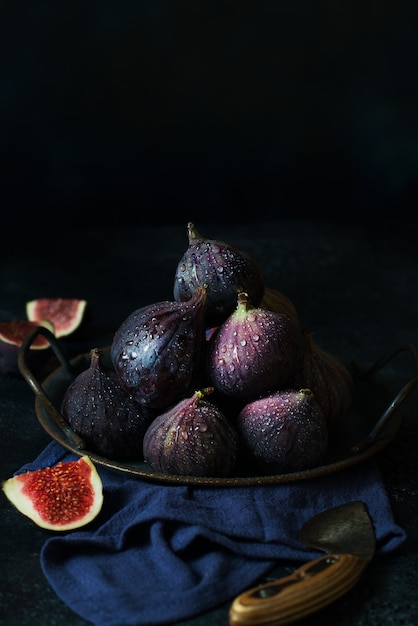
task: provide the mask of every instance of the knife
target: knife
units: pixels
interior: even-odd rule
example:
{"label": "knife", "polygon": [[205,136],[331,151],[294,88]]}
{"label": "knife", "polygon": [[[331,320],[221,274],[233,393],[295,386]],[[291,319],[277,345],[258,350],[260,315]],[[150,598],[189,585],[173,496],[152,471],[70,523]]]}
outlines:
{"label": "knife", "polygon": [[233,600],[229,610],[229,626],[240,626],[258,625],[267,626],[282,626],[293,623],[321,609],[347,592],[356,584],[375,551],[375,535],[373,525],[365,504],[356,500],[324,511],[313,517],[304,524],[300,532],[300,540],[305,546],[326,552],[326,554],[303,565],[288,576],[256,586],[242,593]]}

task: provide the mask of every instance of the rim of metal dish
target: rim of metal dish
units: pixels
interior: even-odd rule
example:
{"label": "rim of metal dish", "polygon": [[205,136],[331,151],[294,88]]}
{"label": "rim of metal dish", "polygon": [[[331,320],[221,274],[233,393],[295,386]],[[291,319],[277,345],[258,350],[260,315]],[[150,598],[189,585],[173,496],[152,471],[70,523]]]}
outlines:
{"label": "rim of metal dish", "polygon": [[[35,409],[39,423],[50,436],[68,450],[79,456],[86,454],[97,464],[113,471],[121,472],[145,480],[168,484],[188,484],[198,486],[217,486],[230,487],[286,483],[310,479],[341,471],[368,459],[380,451],[393,440],[402,423],[401,405],[418,385],[418,375],[408,381],[389,403],[383,412],[370,428],[369,432],[359,438],[343,458],[332,460],[317,467],[301,471],[281,474],[216,477],[189,476],[159,473],[154,471],[143,462],[122,462],[106,458],[85,448],[83,440],[71,429],[50,398],[51,392],[59,379],[64,377],[73,378],[80,369],[87,367],[89,354],[82,354],[68,361],[54,335],[46,328],[40,327],[33,330],[23,342],[18,359],[19,370],[35,394]],[[28,365],[28,351],[37,334],[43,334],[49,341],[61,365],[40,384]],[[395,348],[364,372],[354,365],[355,372],[365,381],[371,384],[380,384],[375,380],[378,373],[401,352],[409,351],[414,355],[415,364],[418,370],[418,349],[414,344],[406,343]]]}

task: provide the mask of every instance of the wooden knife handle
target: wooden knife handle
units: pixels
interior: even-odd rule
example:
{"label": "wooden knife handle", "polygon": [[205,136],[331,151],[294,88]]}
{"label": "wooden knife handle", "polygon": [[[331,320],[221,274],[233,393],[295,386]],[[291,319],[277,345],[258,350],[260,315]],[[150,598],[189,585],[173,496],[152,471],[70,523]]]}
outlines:
{"label": "wooden knife handle", "polygon": [[236,626],[259,625],[266,626],[281,626],[292,623],[309,615],[329,604],[350,590],[358,580],[369,560],[357,556],[346,554],[328,554],[304,564],[290,575],[252,588],[244,592],[235,598],[231,605],[229,613],[229,626]]}

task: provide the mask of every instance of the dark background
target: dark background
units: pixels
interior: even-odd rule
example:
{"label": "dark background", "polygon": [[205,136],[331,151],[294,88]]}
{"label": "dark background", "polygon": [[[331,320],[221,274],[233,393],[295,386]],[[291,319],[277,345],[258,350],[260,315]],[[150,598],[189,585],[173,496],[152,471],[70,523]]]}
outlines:
{"label": "dark background", "polygon": [[21,227],[59,223],[67,226],[118,225],[165,221],[267,219],[280,217],[401,218],[418,205],[417,60],[417,3],[391,0],[324,0],[319,2],[251,0],[174,0],[74,2],[10,2],[2,11],[3,65],[1,95],[1,136],[0,191],[4,214]]}

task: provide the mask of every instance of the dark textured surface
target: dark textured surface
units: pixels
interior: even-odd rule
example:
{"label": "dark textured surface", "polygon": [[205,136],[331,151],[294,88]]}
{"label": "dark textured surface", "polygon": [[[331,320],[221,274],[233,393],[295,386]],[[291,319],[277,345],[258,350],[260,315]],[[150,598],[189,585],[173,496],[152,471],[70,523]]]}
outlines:
{"label": "dark textured surface", "polygon": [[[267,283],[289,295],[297,307],[303,326],[314,331],[318,343],[346,360],[368,367],[394,348],[406,342],[418,343],[418,259],[415,223],[374,221],[357,223],[305,220],[262,221],[232,225],[206,222],[190,214],[204,235],[228,241],[248,250],[260,263]],[[57,230],[54,235],[8,241],[1,250],[0,319],[24,318],[26,301],[40,296],[85,297],[91,308],[90,324],[78,340],[68,339],[65,347],[69,354],[88,351],[93,346],[108,345],[117,326],[137,307],[172,297],[172,282],[176,265],[186,246],[186,224],[170,226],[144,226],[89,230]],[[394,553],[371,561],[358,585],[334,604],[300,622],[307,626],[331,623],[341,626],[415,626],[417,622],[416,582],[412,573],[418,571],[418,534],[416,521],[418,512],[418,422],[417,391],[406,399],[401,430],[389,446],[379,453],[378,459],[390,496],[396,521],[407,530],[407,542]],[[45,581],[39,565],[39,551],[48,534],[18,513],[2,494],[0,525],[2,565],[0,575],[0,623],[9,626],[81,626],[87,624],[60,601]],[[1,375],[0,380],[0,416],[1,432],[0,477],[4,479],[40,452],[50,439],[37,422],[33,393],[22,377]],[[417,374],[412,352],[406,351],[391,360],[381,373],[381,377],[396,392]],[[226,626],[228,606],[222,606],[218,610],[186,622],[181,626]],[[276,574],[289,573],[295,566],[280,562]]]}

